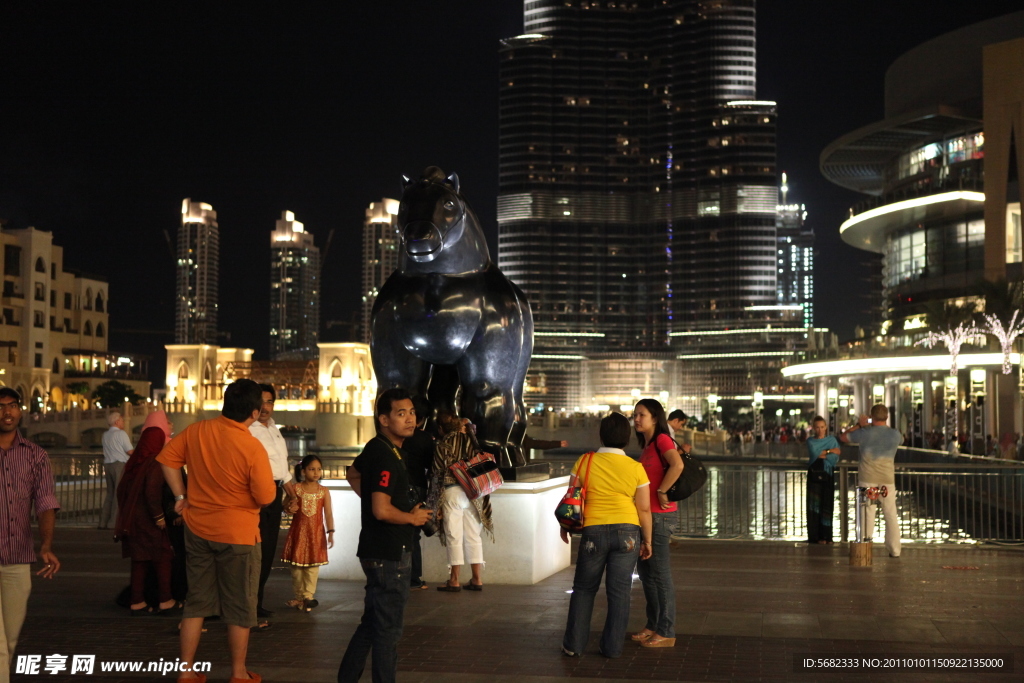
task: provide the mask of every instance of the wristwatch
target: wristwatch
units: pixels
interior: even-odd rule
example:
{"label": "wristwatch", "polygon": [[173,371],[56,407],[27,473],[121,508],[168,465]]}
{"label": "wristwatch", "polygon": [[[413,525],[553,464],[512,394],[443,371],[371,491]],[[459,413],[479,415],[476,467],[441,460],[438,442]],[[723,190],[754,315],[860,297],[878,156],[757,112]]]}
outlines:
{"label": "wristwatch", "polygon": [[186,494],[182,494],[180,495],[176,495],[174,498],[175,501],[181,501],[185,499],[186,498]]}

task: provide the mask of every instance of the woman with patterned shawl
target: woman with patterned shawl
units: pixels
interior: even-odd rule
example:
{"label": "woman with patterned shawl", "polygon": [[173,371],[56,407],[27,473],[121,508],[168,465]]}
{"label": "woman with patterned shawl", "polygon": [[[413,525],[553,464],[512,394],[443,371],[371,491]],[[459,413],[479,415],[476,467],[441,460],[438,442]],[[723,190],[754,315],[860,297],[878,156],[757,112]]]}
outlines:
{"label": "woman with patterned shawl", "polygon": [[[484,563],[481,534],[482,528],[493,541],[493,527],[489,495],[471,501],[450,471],[449,466],[480,451],[469,421],[448,413],[437,416],[443,437],[436,443],[434,465],[427,505],[434,510],[434,517],[439,523],[439,540],[447,549],[450,578],[438,590],[442,592],[458,592],[465,588],[472,591],[483,591],[481,572]],[[459,581],[460,569],[467,561],[471,565],[472,579],[468,584],[461,585]]]}

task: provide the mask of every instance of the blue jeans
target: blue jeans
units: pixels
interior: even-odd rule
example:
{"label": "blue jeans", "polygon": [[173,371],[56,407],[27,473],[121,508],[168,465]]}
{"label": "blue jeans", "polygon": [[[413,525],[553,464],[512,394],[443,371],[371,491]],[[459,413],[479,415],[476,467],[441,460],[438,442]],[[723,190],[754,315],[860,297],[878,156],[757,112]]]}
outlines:
{"label": "blue jeans", "polygon": [[395,681],[397,662],[397,646],[402,634],[404,612],[410,589],[411,552],[405,552],[400,561],[368,559],[361,559],[361,566],[367,578],[364,612],[360,623],[350,641],[339,668],[337,679],[339,683],[355,683],[362,675],[368,655],[373,651],[372,670],[373,683],[387,683]]}
{"label": "blue jeans", "polygon": [[654,631],[660,636],[667,638],[675,638],[674,626],[676,609],[674,587],[671,572],[669,542],[677,524],[677,512],[653,513],[652,558],[638,562],[638,573],[641,580],[646,601],[646,629]]}
{"label": "blue jeans", "polygon": [[638,558],[640,545],[639,526],[631,524],[609,524],[585,527],[580,543],[563,647],[572,653],[581,654],[586,647],[589,636],[591,619],[595,598],[606,569],[607,615],[600,643],[601,654],[613,658],[621,656],[629,614],[632,571]]}

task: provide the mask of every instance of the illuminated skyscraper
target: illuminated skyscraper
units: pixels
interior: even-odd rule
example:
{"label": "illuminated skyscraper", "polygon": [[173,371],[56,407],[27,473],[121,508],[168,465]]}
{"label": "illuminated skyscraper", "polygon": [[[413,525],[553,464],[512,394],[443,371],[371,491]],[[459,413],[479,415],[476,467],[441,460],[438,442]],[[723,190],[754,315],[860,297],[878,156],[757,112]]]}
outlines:
{"label": "illuminated skyscraper", "polygon": [[182,204],[182,222],[177,239],[177,263],[176,282],[177,288],[175,339],[176,344],[217,344],[219,233],[217,216],[211,205],[186,198]]}
{"label": "illuminated skyscraper", "polygon": [[271,236],[270,345],[271,358],[277,358],[280,354],[307,350],[311,356],[315,356],[319,339],[320,297],[320,253],[314,242],[313,235],[305,231],[303,223],[296,221],[293,212],[284,210]]}
{"label": "illuminated skyscraper", "polygon": [[[704,355],[698,332],[778,323],[776,248],[775,102],[756,101],[755,0],[641,0],[621,3],[572,0],[532,0],[525,3],[525,34],[502,42],[500,50],[500,90],[499,267],[525,291],[533,309],[538,338],[526,394],[531,402],[570,408],[590,401],[586,379],[581,361],[619,362],[642,357],[657,361]],[[716,384],[704,376],[691,382],[664,381],[663,385],[691,393]],[[632,386],[648,391],[640,374]]]}
{"label": "illuminated skyscraper", "polygon": [[381,287],[398,266],[398,249],[400,240],[397,228],[397,216],[400,200],[385,198],[380,201],[371,203],[366,210],[363,231],[363,270],[361,294],[362,300],[362,340],[367,344],[370,340],[370,320],[373,305]]}
{"label": "illuminated skyscraper", "polygon": [[806,223],[807,213],[805,204],[788,203],[788,184],[787,173],[782,173],[781,202],[777,208],[777,298],[780,305],[798,307],[802,310],[803,327],[812,327],[814,318],[813,302],[814,288],[814,230]]}

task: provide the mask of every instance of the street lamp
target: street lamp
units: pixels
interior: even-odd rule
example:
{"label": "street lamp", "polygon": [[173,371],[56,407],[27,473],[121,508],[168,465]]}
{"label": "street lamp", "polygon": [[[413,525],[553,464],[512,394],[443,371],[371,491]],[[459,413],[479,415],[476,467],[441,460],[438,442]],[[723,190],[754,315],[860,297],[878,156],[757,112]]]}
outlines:
{"label": "street lamp", "polygon": [[753,414],[754,426],[753,430],[756,438],[763,438],[763,418],[764,396],[763,391],[759,390],[754,391],[753,398]]}
{"label": "street lamp", "polygon": [[712,432],[716,431],[716,420],[717,404],[720,398],[715,394],[709,394],[707,398],[708,404],[708,431]]}
{"label": "street lamp", "polygon": [[984,418],[987,374],[984,368],[975,368],[970,371],[970,393],[973,398],[971,406],[972,427],[971,431],[972,441],[972,454],[985,455],[985,422]]}
{"label": "street lamp", "polygon": [[958,445],[957,441],[958,423],[958,377],[954,375],[944,377],[944,435],[945,445],[947,449],[956,449]]}
{"label": "street lamp", "polygon": [[834,387],[827,388],[827,402],[829,414],[828,416],[829,432],[833,434],[837,432],[838,406],[838,389]]}
{"label": "street lamp", "polygon": [[912,445],[918,447],[924,447],[923,413],[924,407],[924,381],[915,381],[911,385],[912,420],[911,439]]}

